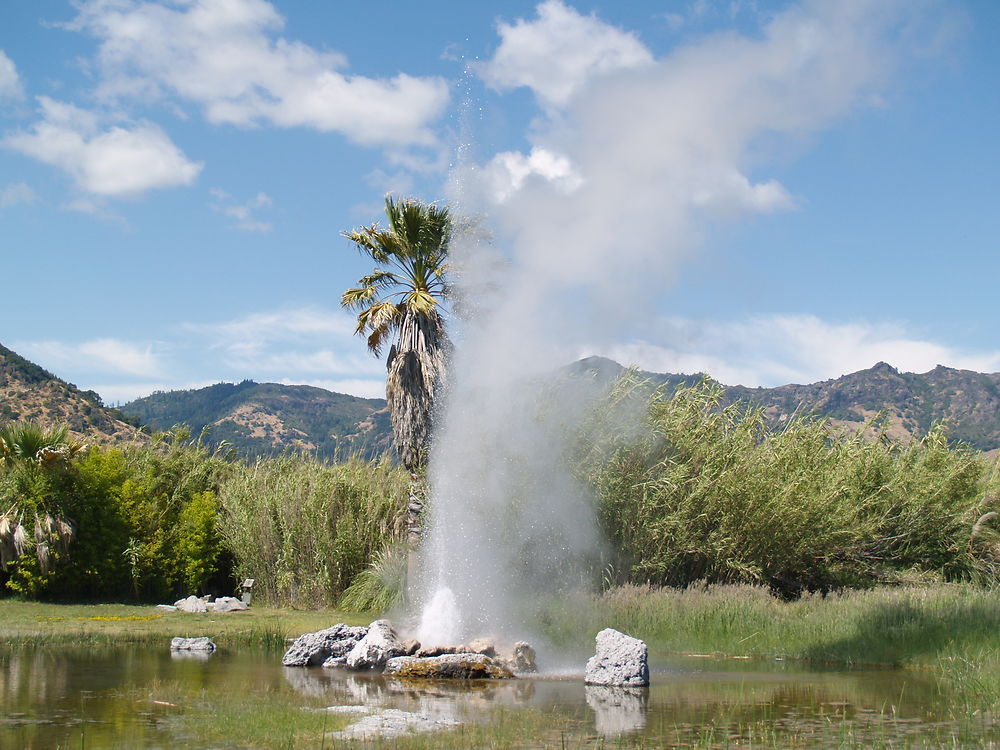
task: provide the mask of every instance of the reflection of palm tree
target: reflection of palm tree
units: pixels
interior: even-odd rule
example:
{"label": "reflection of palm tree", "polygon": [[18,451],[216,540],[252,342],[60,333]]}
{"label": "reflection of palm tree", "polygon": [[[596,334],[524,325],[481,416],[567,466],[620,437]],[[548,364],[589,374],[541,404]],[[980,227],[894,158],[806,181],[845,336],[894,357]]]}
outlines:
{"label": "reflection of palm tree", "polygon": [[[62,426],[47,430],[35,422],[26,421],[6,424],[0,431],[0,458],[4,473],[14,491],[14,502],[9,509],[0,512],[0,568],[6,571],[9,564],[22,556],[33,545],[43,573],[48,571],[53,553],[57,550],[65,554],[74,535],[74,529],[67,520],[53,516],[38,504],[38,491],[49,477],[70,467],[70,459],[83,447],[71,439],[67,427]],[[34,514],[33,535],[29,536],[25,518]],[[32,502],[33,507],[26,507],[25,497]]]}
{"label": "reflection of palm tree", "polygon": [[386,394],[393,430],[395,447],[403,464],[411,472],[411,487],[408,517],[408,534],[411,550],[419,542],[422,505],[417,489],[418,473],[424,462],[435,397],[444,379],[446,357],[450,344],[444,329],[439,303],[448,293],[446,279],[449,244],[452,232],[452,221],[448,208],[411,200],[396,201],[389,195],[385,199],[386,230],[375,224],[343,233],[379,266],[372,273],[359,280],[359,286],[345,291],[342,296],[342,305],[358,313],[356,333],[367,335],[368,348],[378,357],[389,339],[396,336],[388,354]]}

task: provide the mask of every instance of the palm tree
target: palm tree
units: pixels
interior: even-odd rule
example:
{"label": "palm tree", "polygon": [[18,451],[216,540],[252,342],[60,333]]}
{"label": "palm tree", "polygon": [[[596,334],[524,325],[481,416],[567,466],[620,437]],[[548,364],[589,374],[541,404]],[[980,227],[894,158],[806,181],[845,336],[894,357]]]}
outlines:
{"label": "palm tree", "polygon": [[386,229],[375,224],[343,233],[379,266],[342,295],[341,304],[358,313],[356,333],[367,336],[368,349],[376,356],[380,355],[386,343],[395,337],[388,354],[386,395],[394,434],[394,444],[401,461],[411,475],[410,501],[408,507],[408,540],[410,548],[410,581],[413,571],[414,552],[420,540],[422,501],[419,490],[419,471],[424,463],[433,414],[433,403],[444,381],[446,362],[450,344],[444,328],[440,304],[447,295],[448,248],[454,226],[448,207],[407,199],[397,201],[388,195],[385,200]]}
{"label": "palm tree", "polygon": [[75,535],[73,525],[66,519],[53,516],[39,507],[19,508],[18,498],[35,493],[46,477],[69,470],[71,458],[84,447],[71,439],[68,428],[64,426],[46,429],[34,421],[7,423],[0,430],[0,468],[13,483],[14,504],[7,511],[0,511],[0,570],[6,571],[10,563],[19,559],[32,544],[28,530],[30,522],[24,516],[34,513],[33,546],[43,574],[47,573],[54,554],[65,556]]}

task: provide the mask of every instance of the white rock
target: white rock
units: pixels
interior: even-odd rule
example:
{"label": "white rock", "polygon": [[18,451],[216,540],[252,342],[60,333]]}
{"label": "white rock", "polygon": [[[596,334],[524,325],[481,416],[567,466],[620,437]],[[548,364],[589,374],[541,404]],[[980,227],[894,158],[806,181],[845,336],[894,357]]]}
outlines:
{"label": "white rock", "polygon": [[234,597],[217,597],[213,603],[215,612],[222,612],[243,611],[248,609],[248,605],[241,600]]}
{"label": "white rock", "polygon": [[439,731],[457,726],[457,721],[439,718],[433,718],[425,714],[408,712],[395,709],[386,709],[378,713],[367,716],[339,732],[329,733],[332,738],[353,739],[382,737],[393,738],[413,732]]}
{"label": "white rock", "polygon": [[353,705],[341,705],[337,706],[330,706],[320,710],[330,713],[346,715],[361,715],[371,713],[373,709],[365,706]]}
{"label": "white rock", "polygon": [[213,641],[208,637],[191,637],[187,638],[181,637],[174,637],[171,641],[171,651],[201,651],[214,652],[217,648]]}
{"label": "white rock", "polygon": [[596,655],[587,662],[585,677],[585,684],[592,685],[640,687],[649,685],[648,648],[644,642],[608,628],[596,635]]}
{"label": "white rock", "polygon": [[162,611],[177,611],[178,607],[173,605],[162,604],[158,604],[155,608]]}
{"label": "white rock", "polygon": [[207,602],[203,599],[192,595],[184,599],[179,600],[173,605],[179,610],[191,613],[204,613],[208,611]]}
{"label": "white rock", "polygon": [[332,657],[343,657],[368,633],[365,627],[354,627],[341,623],[323,630],[304,634],[296,639],[283,656],[282,665],[289,667],[297,667],[322,664]]}
{"label": "white rock", "polygon": [[366,634],[353,648],[347,655],[346,665],[353,669],[380,669],[384,667],[387,661],[391,658],[403,655],[407,648],[399,641],[388,620],[378,620],[371,623]]}

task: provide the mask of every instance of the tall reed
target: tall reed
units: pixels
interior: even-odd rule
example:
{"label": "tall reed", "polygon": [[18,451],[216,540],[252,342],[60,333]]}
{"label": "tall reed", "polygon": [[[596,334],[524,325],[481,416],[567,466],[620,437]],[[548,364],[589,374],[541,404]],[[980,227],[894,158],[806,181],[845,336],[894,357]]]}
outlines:
{"label": "tall reed", "polygon": [[327,464],[308,457],[285,456],[237,466],[220,488],[220,530],[224,543],[234,556],[237,578],[255,578],[254,596],[266,604],[302,607],[330,606],[389,540],[400,539],[404,529],[408,482],[406,473],[386,460],[370,462],[354,458],[338,464]]}
{"label": "tall reed", "polygon": [[[596,490],[600,520],[616,550],[608,567],[610,582],[682,585],[695,581],[765,584],[788,597],[809,590],[865,585],[920,575],[949,580],[996,581],[1000,572],[1000,547],[989,513],[996,504],[988,462],[974,450],[949,445],[944,429],[936,427],[922,440],[900,445],[881,433],[872,439],[856,435],[834,437],[827,422],[793,417],[780,431],[769,431],[764,411],[738,404],[722,406],[720,389],[709,384],[680,390],[671,396],[626,379],[595,413],[580,441],[576,458],[581,474]],[[635,420],[621,421],[620,414],[635,414],[639,404],[645,410],[644,429],[637,429]]]}

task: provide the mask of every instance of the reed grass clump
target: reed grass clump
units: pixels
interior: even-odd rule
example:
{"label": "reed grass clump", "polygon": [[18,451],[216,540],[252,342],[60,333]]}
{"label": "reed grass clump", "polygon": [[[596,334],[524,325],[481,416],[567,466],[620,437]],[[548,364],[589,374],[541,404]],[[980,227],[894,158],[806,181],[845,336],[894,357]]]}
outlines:
{"label": "reed grass clump", "polygon": [[299,607],[332,606],[351,581],[368,566],[371,558],[389,542],[400,539],[404,531],[409,475],[387,460],[371,462],[355,458],[333,465],[305,457],[287,456],[236,466],[219,491],[220,514],[219,530],[225,545],[235,558],[234,572],[237,578],[255,578],[254,595],[261,603]]}
{"label": "reed grass clump", "polygon": [[376,553],[368,567],[358,573],[340,598],[338,604],[340,609],[358,612],[386,612],[402,604],[405,598],[407,579],[407,548],[402,545],[388,546]]}
{"label": "reed grass clump", "polygon": [[[699,581],[764,585],[789,598],[806,591],[869,585],[920,576],[952,581],[994,582],[1000,575],[1000,546],[993,524],[995,472],[978,451],[950,445],[943,427],[935,427],[921,440],[902,445],[885,434],[834,436],[824,420],[793,418],[779,431],[770,430],[763,410],[741,404],[722,406],[722,389],[709,383],[679,390],[671,397],[632,379],[625,379],[594,413],[578,446],[578,469],[597,495],[600,522],[613,544],[611,583],[646,583],[680,586]],[[636,413],[636,403],[644,404],[643,428],[619,420],[619,415]]]}

